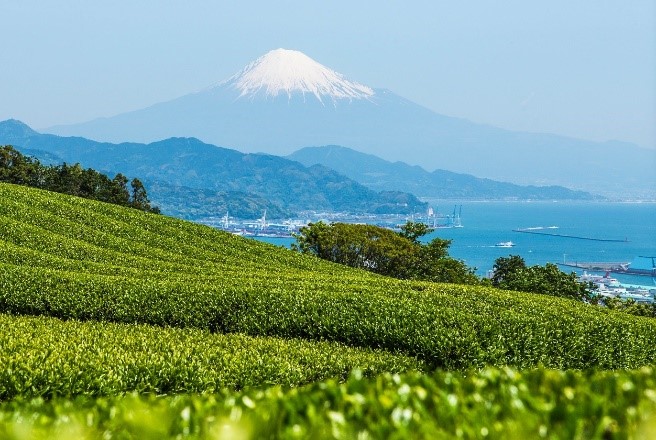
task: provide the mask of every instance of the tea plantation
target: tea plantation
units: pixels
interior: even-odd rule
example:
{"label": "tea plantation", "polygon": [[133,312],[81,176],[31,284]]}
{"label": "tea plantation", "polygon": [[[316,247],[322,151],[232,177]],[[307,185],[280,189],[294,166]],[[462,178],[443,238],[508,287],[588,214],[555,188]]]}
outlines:
{"label": "tea plantation", "polygon": [[656,321],[559,298],[479,287],[399,281],[341,266],[195,224],[94,201],[6,184],[0,187],[0,438],[226,438],[539,438],[649,438],[656,426],[650,418],[656,414],[655,359]]}

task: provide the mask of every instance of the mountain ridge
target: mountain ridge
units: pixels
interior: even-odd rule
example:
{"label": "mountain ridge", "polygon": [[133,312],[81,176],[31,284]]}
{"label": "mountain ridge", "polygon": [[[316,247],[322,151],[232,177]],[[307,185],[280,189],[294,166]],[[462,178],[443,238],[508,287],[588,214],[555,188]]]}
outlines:
{"label": "mountain ridge", "polygon": [[[173,138],[145,145],[132,143],[116,144],[102,144],[82,138],[63,138],[53,135],[39,134],[21,122],[13,120],[0,123],[0,142],[13,143],[25,153],[29,153],[50,164],[65,161],[88,161],[90,157],[94,166],[99,170],[129,172],[141,178],[148,186],[157,188],[156,192],[150,191],[153,202],[172,215],[190,219],[217,214],[203,207],[203,200],[218,210],[245,214],[268,209],[271,214],[287,217],[293,210],[305,210],[310,203],[322,208],[330,207],[329,198],[344,204],[339,190],[333,191],[328,199],[318,190],[309,197],[280,185],[270,185],[267,192],[262,192],[254,182],[252,174],[263,183],[282,177],[293,179],[300,170],[272,155],[245,154],[238,151],[206,144],[194,138]],[[592,200],[592,195],[563,188],[530,188],[443,171],[430,173],[419,167],[402,163],[392,164],[380,158],[343,147],[332,146],[317,148],[307,147],[288,157],[311,173],[315,181],[330,186],[336,185],[330,170],[337,169],[339,173],[379,193],[394,203],[421,206],[416,199],[403,195],[403,191],[429,198],[485,199],[507,200],[546,199]],[[332,154],[348,152],[332,162],[303,157],[302,152],[327,151]],[[222,169],[212,176],[222,184],[213,186],[206,183],[208,161]],[[238,199],[244,200],[251,210],[239,210]],[[290,204],[289,197],[296,198],[306,205]],[[38,151],[39,144],[47,146],[46,150]],[[156,157],[144,161],[155,150]],[[189,200],[185,206],[181,193]],[[208,159],[201,151],[212,153]],[[274,203],[267,208],[265,200]],[[276,169],[274,174],[267,167]],[[24,133],[33,134],[23,138]],[[362,177],[361,172],[370,174]],[[352,185],[346,191],[353,191]]]}
{"label": "mountain ridge", "polygon": [[[115,144],[98,142],[79,137],[64,137],[28,131],[29,127],[18,121],[0,121],[0,143],[11,144],[18,149],[41,150],[69,162],[77,162],[103,172],[112,173],[120,172],[130,177],[137,176],[148,186],[154,184],[163,185],[170,198],[175,196],[175,187],[186,193],[194,189],[199,190],[197,196],[202,199],[209,191],[232,194],[239,193],[250,194],[252,200],[267,199],[280,212],[319,210],[358,212],[412,212],[416,209],[424,210],[427,205],[409,194],[388,191],[376,192],[328,168],[318,165],[307,167],[297,162],[272,155],[245,153],[204,143],[194,138],[171,138],[148,144],[130,143]],[[150,199],[162,208],[164,214],[171,205],[170,200],[161,200],[160,195],[149,190]],[[206,215],[220,214],[212,211],[212,206],[207,206]],[[185,207],[178,206],[176,213]]]}
{"label": "mountain ridge", "polygon": [[400,161],[392,163],[373,155],[364,153],[342,146],[331,145],[320,147],[308,147],[298,150],[287,157],[307,165],[320,164],[333,169],[375,190],[383,190],[393,187],[397,189],[410,192],[422,198],[465,199],[499,199],[548,200],[552,199],[567,200],[590,200],[601,198],[582,191],[575,191],[559,186],[542,187],[530,186],[523,186],[480,178],[470,175],[441,170],[429,172],[417,165],[410,165]]}

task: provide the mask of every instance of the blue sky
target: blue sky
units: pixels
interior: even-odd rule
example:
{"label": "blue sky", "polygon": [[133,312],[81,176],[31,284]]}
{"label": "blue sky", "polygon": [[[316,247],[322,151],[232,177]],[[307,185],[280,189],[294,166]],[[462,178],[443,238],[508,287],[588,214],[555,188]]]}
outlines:
{"label": "blue sky", "polygon": [[354,80],[373,87],[384,87],[438,112],[510,129],[554,133],[594,140],[623,140],[656,149],[656,3],[652,0],[611,1],[595,0],[534,2],[520,1],[387,1],[242,1],[238,2],[117,0],[112,2],[29,0],[0,0],[3,33],[0,39],[0,119],[17,118],[36,128],[79,122],[136,109],[202,89],[229,76],[260,55],[279,47],[298,50]]}

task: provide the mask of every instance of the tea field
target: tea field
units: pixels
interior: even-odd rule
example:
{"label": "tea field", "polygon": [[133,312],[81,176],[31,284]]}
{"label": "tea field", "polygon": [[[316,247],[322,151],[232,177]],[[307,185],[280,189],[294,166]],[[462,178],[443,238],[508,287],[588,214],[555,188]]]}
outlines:
{"label": "tea field", "polygon": [[235,438],[508,438],[514,436],[553,438],[638,438],[656,428],[651,419],[656,399],[652,366],[656,357],[656,323],[651,319],[632,316],[561,298],[469,286],[400,281],[341,266],[195,224],[94,201],[6,184],[0,187],[0,438],[164,438],[224,438],[228,433]]}

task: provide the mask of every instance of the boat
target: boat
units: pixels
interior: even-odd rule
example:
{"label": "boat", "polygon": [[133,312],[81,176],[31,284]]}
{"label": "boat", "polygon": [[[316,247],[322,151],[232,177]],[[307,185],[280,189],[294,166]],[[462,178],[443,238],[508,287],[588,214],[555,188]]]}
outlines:
{"label": "boat", "polygon": [[607,287],[620,287],[621,285],[619,281],[615,278],[610,277],[610,273],[608,270],[603,276],[601,275],[588,274],[585,270],[582,275],[579,277],[579,281],[587,283],[590,282],[596,285],[602,284]]}
{"label": "boat", "polygon": [[508,241],[506,242],[500,242],[495,245],[494,246],[494,247],[505,248],[510,248],[515,246],[515,243],[511,242],[513,241]]}

